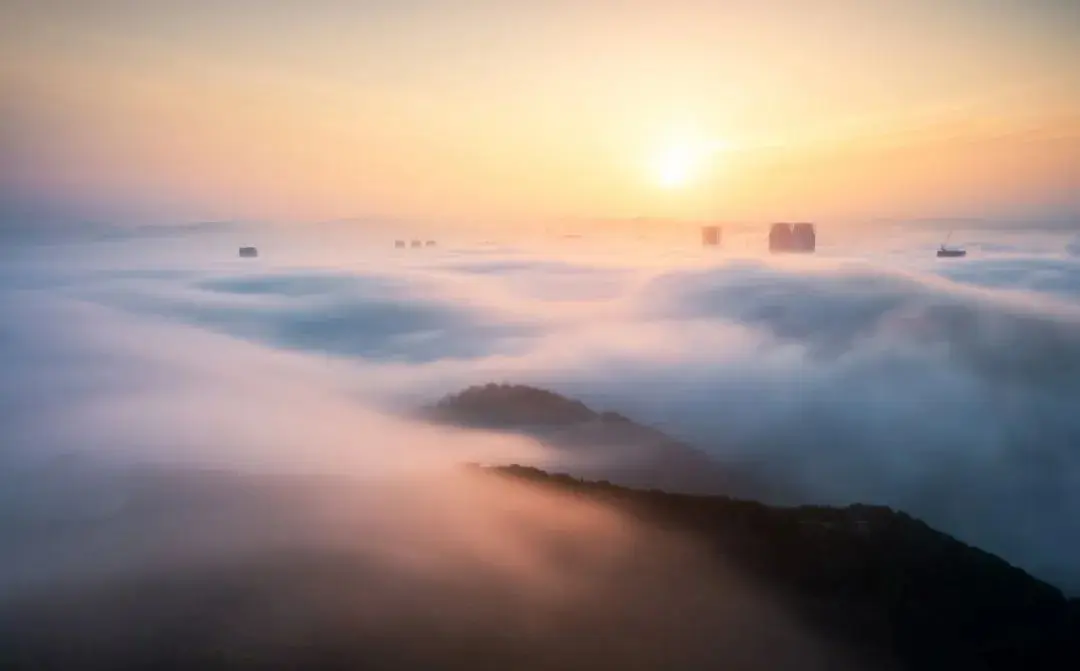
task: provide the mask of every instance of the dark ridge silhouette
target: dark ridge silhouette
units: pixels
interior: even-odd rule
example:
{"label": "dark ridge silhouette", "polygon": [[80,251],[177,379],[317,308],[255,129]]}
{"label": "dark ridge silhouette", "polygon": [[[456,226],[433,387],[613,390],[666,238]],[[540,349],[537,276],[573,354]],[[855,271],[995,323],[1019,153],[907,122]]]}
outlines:
{"label": "dark ridge silhouette", "polygon": [[429,421],[465,427],[518,433],[534,438],[552,451],[555,461],[544,466],[569,469],[581,476],[608,480],[629,486],[663,489],[689,493],[719,493],[756,498],[771,498],[776,492],[776,484],[766,485],[767,480],[746,463],[719,463],[696,448],[615,412],[594,410],[583,403],[550,391],[524,385],[489,383],[446,396],[431,407],[421,410],[421,416]]}
{"label": "dark ridge silhouette", "polygon": [[782,597],[785,603],[820,632],[864,651],[877,651],[879,659],[894,658],[910,669],[981,669],[1080,668],[1080,599],[1066,599],[1062,592],[991,554],[965,544],[904,513],[880,506],[854,505],[842,508],[819,506],[778,507],[722,496],[697,496],[629,489],[603,481],[589,481],[564,474],[551,474],[530,466],[472,467],[505,478],[611,506],[645,524],[688,533],[713,551],[714,556]]}
{"label": "dark ridge silhouette", "polygon": [[500,384],[491,383],[481,386],[474,386],[441,399],[430,412],[430,417],[461,425],[483,428],[494,428],[528,426],[560,426],[590,421],[597,418],[598,414],[579,401],[572,400],[550,391],[522,385]]}

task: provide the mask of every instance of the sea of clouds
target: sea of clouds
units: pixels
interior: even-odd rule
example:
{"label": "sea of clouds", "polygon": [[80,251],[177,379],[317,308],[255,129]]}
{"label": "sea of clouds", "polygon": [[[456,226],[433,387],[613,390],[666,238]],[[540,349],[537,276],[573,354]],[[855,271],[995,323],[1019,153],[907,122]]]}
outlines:
{"label": "sea of clouds", "polygon": [[[111,462],[206,465],[242,471],[327,473],[369,477],[465,460],[527,461],[537,449],[526,441],[410,423],[404,412],[471,384],[505,381],[543,386],[655,426],[724,460],[750,464],[780,485],[779,502],[875,503],[899,507],[956,537],[996,553],[1075,594],[1080,590],[1080,239],[1075,232],[1039,230],[956,231],[951,240],[970,250],[966,259],[937,260],[941,231],[893,226],[820,233],[818,255],[769,257],[759,231],[727,238],[721,251],[647,239],[443,235],[437,247],[395,249],[392,241],[410,231],[353,232],[342,226],[276,228],[224,225],[139,231],[53,241],[5,239],[0,246],[0,423],[4,428],[0,467],[8,480],[0,509],[7,517],[66,506],[70,514],[94,508],[70,491],[48,493],[36,478],[60,456],[74,454]],[[258,260],[235,257],[244,243],[260,247]]]}

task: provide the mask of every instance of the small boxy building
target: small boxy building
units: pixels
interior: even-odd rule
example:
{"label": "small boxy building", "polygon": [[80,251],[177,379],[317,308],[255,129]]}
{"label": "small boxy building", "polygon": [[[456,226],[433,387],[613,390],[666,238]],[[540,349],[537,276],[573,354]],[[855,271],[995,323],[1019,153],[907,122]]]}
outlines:
{"label": "small boxy building", "polygon": [[816,248],[816,233],[813,223],[801,222],[793,224],[792,232],[794,244],[798,251],[814,252]]}
{"label": "small boxy building", "polygon": [[396,240],[394,244],[395,248],[404,248],[406,245],[404,240]]}
{"label": "small boxy building", "polygon": [[721,228],[718,226],[713,225],[703,227],[701,230],[702,246],[719,246],[721,239]]}
{"label": "small boxy building", "polygon": [[783,222],[772,224],[769,235],[769,247],[771,252],[814,252],[816,248],[816,232],[813,224],[802,222],[793,224]]}
{"label": "small boxy building", "polygon": [[239,247],[239,257],[244,258],[256,258],[258,255],[257,247],[252,246]]}

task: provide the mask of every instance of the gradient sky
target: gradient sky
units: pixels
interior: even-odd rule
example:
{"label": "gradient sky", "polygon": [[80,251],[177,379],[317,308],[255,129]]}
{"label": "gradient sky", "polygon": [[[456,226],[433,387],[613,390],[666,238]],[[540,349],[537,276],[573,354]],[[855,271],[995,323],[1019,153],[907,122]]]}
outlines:
{"label": "gradient sky", "polygon": [[[728,219],[977,216],[1027,220],[1080,218],[1080,3],[1073,0],[840,1],[798,0],[524,2],[469,0],[253,1],[6,0],[0,7],[0,215],[9,220],[126,218],[138,220],[227,219],[309,220],[368,215],[493,218],[663,216]],[[702,160],[681,188],[663,188],[664,157],[684,146],[721,148]]]}

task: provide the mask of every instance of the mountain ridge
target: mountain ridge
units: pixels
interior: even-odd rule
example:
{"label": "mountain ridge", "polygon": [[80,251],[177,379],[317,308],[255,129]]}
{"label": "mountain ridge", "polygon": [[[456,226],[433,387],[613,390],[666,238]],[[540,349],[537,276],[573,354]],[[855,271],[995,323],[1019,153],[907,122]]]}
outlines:
{"label": "mountain ridge", "polygon": [[615,411],[594,409],[582,402],[551,391],[527,385],[504,383],[489,383],[467,387],[419,410],[418,416],[425,421],[466,428],[514,433],[532,438],[553,453],[553,462],[542,464],[553,469],[570,469],[578,474],[595,479],[606,479],[623,485],[700,494],[725,493],[746,498],[769,498],[776,489],[747,464],[720,462],[696,447],[668,435],[660,430],[637,422]]}
{"label": "mountain ridge", "polygon": [[686,532],[752,579],[783,594],[789,606],[826,633],[899,658],[904,668],[995,669],[1018,668],[1057,668],[1060,659],[1080,663],[1080,599],[1067,599],[1061,590],[998,557],[937,530],[918,519],[885,506],[854,504],[843,507],[808,505],[790,507],[772,506],[722,495],[706,496],[635,489],[520,465],[470,466],[480,472],[607,504],[641,522]]}

